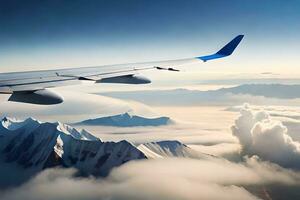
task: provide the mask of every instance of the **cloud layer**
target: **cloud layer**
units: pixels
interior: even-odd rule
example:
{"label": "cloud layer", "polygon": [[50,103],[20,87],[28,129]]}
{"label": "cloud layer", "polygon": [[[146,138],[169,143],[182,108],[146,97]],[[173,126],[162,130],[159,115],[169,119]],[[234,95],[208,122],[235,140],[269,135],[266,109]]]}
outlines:
{"label": "cloud layer", "polygon": [[[266,110],[258,110],[246,105],[240,110],[240,115],[234,123],[232,130],[234,135],[238,140],[228,139],[232,137],[230,132],[219,134],[223,129],[213,129],[190,132],[177,126],[179,132],[174,131],[170,132],[170,127],[164,127],[157,129],[143,129],[139,130],[134,129],[138,133],[132,133],[132,129],[126,129],[129,133],[116,134],[117,128],[111,134],[117,138],[124,137],[136,140],[174,138],[187,142],[193,147],[203,144],[209,143],[207,151],[211,153],[213,147],[224,151],[224,143],[233,145],[230,149],[237,151],[236,144],[242,146],[239,162],[232,162],[222,158],[214,157],[199,160],[183,158],[173,158],[139,161],[133,161],[114,169],[106,179],[82,178],[74,178],[75,170],[57,169],[46,170],[22,186],[8,191],[0,195],[0,199],[7,200],[15,200],[19,199],[30,200],[44,199],[49,200],[59,199],[70,200],[77,200],[81,199],[90,200],[99,199],[128,200],[143,199],[147,200],[158,199],[191,200],[202,199],[255,199],[271,197],[277,198],[294,199],[299,193],[300,183],[299,162],[299,142],[292,138],[290,133],[299,129],[290,127],[300,126],[300,122],[294,119],[288,125],[278,117],[271,117]],[[280,196],[276,196],[276,191],[280,191]],[[202,127],[208,127],[206,122]],[[187,126],[192,124],[184,124]],[[283,167],[294,168],[289,169]]]}
{"label": "cloud layer", "polygon": [[70,91],[65,88],[63,89],[59,88],[54,90],[64,97],[64,102],[60,104],[54,105],[45,106],[12,102],[9,102],[4,99],[4,96],[0,96],[0,108],[1,112],[0,117],[8,117],[24,118],[33,117],[41,120],[48,121],[60,121],[65,123],[76,122],[87,119],[97,117],[114,115],[122,113],[129,112],[133,113],[137,115],[149,117],[157,116],[156,112],[153,112],[151,108],[143,104],[137,102],[129,101],[125,101],[104,96],[96,95],[73,91],[74,92]]}
{"label": "cloud layer", "polygon": [[16,189],[10,191],[2,195],[1,199],[6,200],[15,200],[20,199],[29,200],[34,200],[43,199],[48,200],[61,199],[68,200],[87,199],[85,200],[102,199],[127,200],[142,199],[150,200],[155,199],[193,200],[200,199],[257,199],[259,198],[248,192],[243,186],[255,186],[260,188],[264,185],[281,184],[293,186],[299,186],[300,174],[282,168],[276,165],[265,162],[259,161],[257,157],[247,158],[245,162],[239,164],[230,162],[223,159],[194,160],[192,159],[166,159],[139,161],[134,161],[115,169],[106,179],[98,180],[91,178],[73,178],[74,170],[52,169],[43,172],[26,184]]}

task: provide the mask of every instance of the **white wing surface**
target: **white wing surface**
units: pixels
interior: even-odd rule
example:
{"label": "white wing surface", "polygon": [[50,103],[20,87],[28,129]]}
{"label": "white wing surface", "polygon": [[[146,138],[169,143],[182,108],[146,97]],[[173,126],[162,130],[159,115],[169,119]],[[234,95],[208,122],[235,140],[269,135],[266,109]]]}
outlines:
{"label": "white wing surface", "polygon": [[0,93],[7,94],[11,94],[9,101],[48,105],[53,104],[57,104],[63,102],[63,98],[47,89],[50,88],[69,85],[80,84],[81,80],[86,80],[93,81],[96,83],[110,83],[133,84],[144,84],[152,82],[144,77],[137,75],[138,71],[148,70],[152,69],[161,70],[178,71],[176,67],[192,64],[201,61],[205,62],[209,60],[217,59],[231,55],[242,39],[244,35],[238,35],[215,54],[184,59],[164,61],[140,63],[134,63],[114,65],[87,67],[63,69],[22,72],[0,73]]}

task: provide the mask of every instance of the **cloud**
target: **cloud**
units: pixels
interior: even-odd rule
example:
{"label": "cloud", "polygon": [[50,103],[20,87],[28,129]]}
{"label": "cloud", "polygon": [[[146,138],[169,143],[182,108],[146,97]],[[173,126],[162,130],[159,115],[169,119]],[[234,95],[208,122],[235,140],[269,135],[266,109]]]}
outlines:
{"label": "cloud", "polygon": [[[292,163],[298,163],[297,142],[290,137],[290,129],[279,119],[270,116],[266,110],[255,110],[248,105],[244,105],[240,115],[233,126],[233,131],[238,140],[232,140],[233,136],[227,131],[225,135],[224,127],[228,127],[233,121],[224,119],[225,115],[220,115],[224,121],[229,121],[220,127],[220,122],[215,124],[208,120],[204,125],[205,129],[199,131],[200,126],[185,124],[191,129],[187,129],[182,125],[176,125],[171,130],[169,126],[152,129],[134,129],[137,133],[132,133],[133,129],[122,129],[124,133],[116,134],[120,129],[110,130],[108,138],[116,137],[116,139],[122,137],[136,141],[170,138],[175,138],[188,143],[194,148],[201,144],[212,144],[196,150],[211,152],[215,150],[214,154],[221,155],[225,148],[227,153],[237,151],[237,144],[241,144],[243,160],[236,163],[220,158],[198,160],[183,158],[172,158],[156,160],[133,161],[114,169],[108,177],[104,179],[74,177],[75,170],[69,169],[52,169],[44,171],[31,180],[20,187],[7,191],[0,196],[1,200],[15,200],[19,199],[30,200],[52,200],[56,199],[73,200],[83,199],[87,200],[102,199],[120,200],[151,199],[172,199],[177,200],[212,199],[256,199],[263,198],[269,195],[273,198],[285,196],[287,200],[297,196],[291,196],[292,190],[299,195],[300,179],[300,173],[291,169],[286,169],[281,166],[285,166],[300,169]],[[274,191],[280,191],[280,196],[274,196]],[[205,130],[210,123],[214,129]],[[272,153],[280,156],[272,158]],[[293,120],[293,126],[298,122]],[[211,116],[216,119],[215,115]]]}
{"label": "cloud", "polygon": [[204,160],[197,160],[180,158],[138,161],[130,162],[120,167],[114,169],[107,179],[81,178],[74,178],[75,170],[57,169],[51,169],[43,172],[26,184],[18,188],[9,191],[0,196],[2,200],[15,200],[20,199],[29,200],[34,200],[43,199],[47,200],[62,199],[66,200],[70,199],[74,200],[83,199],[87,200],[100,199],[128,200],[143,199],[147,200],[158,199],[190,200],[203,199],[259,199],[256,196],[248,192],[243,186],[252,186],[261,187],[265,185],[279,184],[291,186],[299,186],[300,174],[292,171],[284,169],[276,165],[266,162],[262,162],[257,157],[247,158],[244,163],[233,163],[219,158]]}
{"label": "cloud", "polygon": [[[254,111],[262,111],[262,110],[268,113],[270,116],[283,119],[288,119],[288,118],[292,119],[296,119],[296,120],[300,119],[300,111],[299,107],[293,106],[285,106],[279,105],[281,106],[277,106],[271,105],[273,106],[269,106],[263,105],[265,106],[252,105],[251,103],[251,110]],[[242,108],[244,108],[247,104],[249,108],[249,104],[246,103],[242,105],[229,107],[224,110],[234,112],[240,112]]]}
{"label": "cloud", "polygon": [[59,88],[54,91],[60,94],[64,97],[64,102],[60,104],[47,106],[43,105],[26,104],[22,103],[10,102],[6,101],[2,96],[0,103],[0,108],[1,112],[0,117],[11,116],[11,117],[22,118],[32,117],[46,121],[61,121],[66,123],[75,122],[83,120],[89,118],[113,115],[128,112],[143,116],[158,116],[152,110],[151,108],[143,104],[137,102],[121,100],[103,96],[84,93],[83,92],[69,91],[66,89],[61,89]]}
{"label": "cloud", "polygon": [[241,154],[250,156],[257,155],[261,158],[278,164],[282,166],[291,168],[300,169],[300,143],[292,139],[288,132],[288,128],[281,121],[273,119],[265,110],[255,111],[250,108],[248,104],[245,104],[243,108],[240,111],[240,115],[236,121],[234,126],[232,126],[232,134],[238,138],[242,148]]}

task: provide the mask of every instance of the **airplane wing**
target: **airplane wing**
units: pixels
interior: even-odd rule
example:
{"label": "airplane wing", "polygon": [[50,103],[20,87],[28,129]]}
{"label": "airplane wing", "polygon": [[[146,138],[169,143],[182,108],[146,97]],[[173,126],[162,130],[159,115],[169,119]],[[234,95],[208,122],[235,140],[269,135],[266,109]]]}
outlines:
{"label": "airplane wing", "polygon": [[159,70],[178,71],[176,67],[184,66],[202,61],[205,62],[210,60],[222,58],[231,55],[242,39],[244,35],[238,35],[232,40],[217,52],[211,55],[175,60],[140,63],[133,63],[116,65],[112,65],[89,67],[49,70],[22,72],[0,73],[0,94],[11,94],[9,101],[46,105],[57,104],[63,102],[63,98],[57,94],[47,89],[50,88],[69,85],[80,84],[82,80],[92,81],[96,83],[110,83],[133,84],[144,84],[152,82],[145,77],[136,74],[140,71],[154,69]]}

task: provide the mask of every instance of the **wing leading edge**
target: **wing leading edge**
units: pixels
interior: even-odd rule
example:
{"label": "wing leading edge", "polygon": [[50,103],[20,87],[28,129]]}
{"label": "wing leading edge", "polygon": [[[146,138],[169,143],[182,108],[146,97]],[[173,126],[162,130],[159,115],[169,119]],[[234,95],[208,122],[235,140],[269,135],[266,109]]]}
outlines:
{"label": "wing leading edge", "polygon": [[80,84],[82,80],[91,81],[98,83],[110,83],[133,84],[146,84],[152,82],[145,77],[143,77],[136,74],[140,71],[154,69],[159,70],[178,71],[177,67],[183,66],[196,63],[200,60],[204,62],[225,57],[230,56],[244,37],[243,35],[238,35],[232,40],[217,52],[215,54],[184,59],[164,61],[140,63],[135,63],[112,65],[89,67],[85,67],[55,70],[47,70],[24,72],[0,73],[0,93],[8,94],[12,94],[8,101],[22,102],[27,103],[49,105],[63,102],[63,98],[50,91],[46,88],[50,88],[69,85]]}

